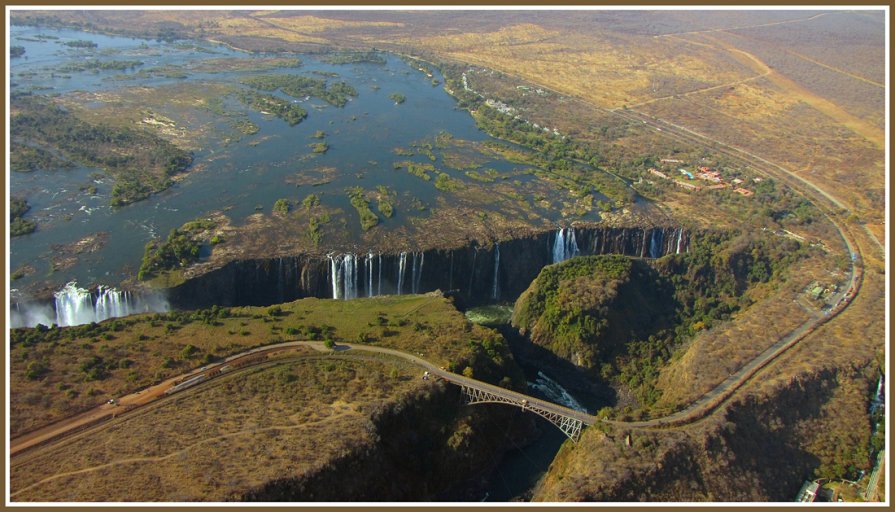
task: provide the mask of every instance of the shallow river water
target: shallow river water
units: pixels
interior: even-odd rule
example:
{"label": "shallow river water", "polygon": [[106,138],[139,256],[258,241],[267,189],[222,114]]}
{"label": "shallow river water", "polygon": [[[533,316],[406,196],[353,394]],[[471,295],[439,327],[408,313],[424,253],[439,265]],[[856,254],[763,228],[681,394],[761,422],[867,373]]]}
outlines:
{"label": "shallow river water", "polygon": [[[44,94],[118,93],[131,87],[178,87],[206,83],[221,83],[241,87],[238,81],[254,74],[289,73],[318,78],[335,73],[326,80],[348,82],[359,94],[341,109],[314,98],[287,99],[301,103],[309,117],[296,126],[246,108],[230,97],[223,103],[260,127],[259,132],[226,142],[215,130],[224,130],[223,121],[207,111],[192,112],[192,122],[212,127],[194,154],[193,170],[173,187],[142,201],[118,209],[108,206],[112,179],[87,168],[10,174],[10,194],[27,198],[32,210],[26,216],[39,224],[36,233],[14,238],[10,247],[10,269],[15,270],[29,264],[35,271],[11,284],[15,290],[57,290],[71,280],[83,285],[117,286],[137,271],[145,244],[190,220],[223,209],[237,226],[257,210],[269,213],[274,202],[283,196],[297,202],[313,191],[325,206],[341,208],[349,220],[344,227],[358,237],[362,233],[344,188],[358,185],[369,191],[383,184],[395,192],[398,199],[433,207],[440,192],[430,183],[393,168],[394,163],[407,160],[429,164],[426,155],[402,156],[393,150],[432,140],[441,132],[448,132],[457,140],[484,141],[490,138],[478,129],[468,113],[456,108],[454,99],[428,76],[393,55],[383,54],[387,63],[327,64],[314,55],[300,55],[301,67],[259,71],[233,71],[217,73],[190,71],[187,79],[140,75],[139,70],[162,66],[179,66],[188,71],[207,59],[272,57],[244,53],[206,43],[166,43],[74,31],[27,27],[11,27],[11,43],[25,47],[25,57],[10,60],[12,91],[32,90]],[[58,72],[60,66],[89,59],[142,61],[143,65],[127,71]],[[100,250],[78,254],[76,263],[53,267],[52,260],[66,246],[99,232],[108,237]],[[320,171],[323,166],[337,169],[327,184],[297,187],[286,179]],[[329,152],[315,156],[308,147],[316,130],[325,131]],[[380,227],[388,230],[408,221],[407,208],[400,209]],[[504,173],[520,167],[494,157],[482,166]],[[85,39],[97,43],[96,50],[71,49],[62,42]],[[178,109],[173,104],[159,113],[177,119]],[[389,97],[393,93],[403,94],[407,100],[398,106]],[[88,184],[97,187],[93,196],[78,189]],[[446,168],[440,153],[433,163],[439,169]],[[467,180],[462,172],[451,172],[453,178]],[[86,107],[101,107],[103,102],[86,102]],[[514,179],[524,180],[532,177],[514,174]],[[434,78],[443,84],[443,77],[436,72]],[[58,39],[39,39],[35,36],[50,36]],[[557,213],[544,210],[544,217]]]}

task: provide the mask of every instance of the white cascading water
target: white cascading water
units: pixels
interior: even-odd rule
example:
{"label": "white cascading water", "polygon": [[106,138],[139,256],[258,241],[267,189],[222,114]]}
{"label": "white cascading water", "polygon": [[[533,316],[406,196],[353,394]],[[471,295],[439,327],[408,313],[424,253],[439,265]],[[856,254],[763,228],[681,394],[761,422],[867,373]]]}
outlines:
{"label": "white cascading water", "polygon": [[166,312],[169,308],[167,301],[160,295],[144,295],[136,297],[129,292],[102,285],[94,292],[78,287],[76,282],[70,282],[54,294],[53,304],[34,302],[16,302],[10,312],[9,324],[11,328],[26,327],[34,327],[40,324],[47,326],[54,324],[61,327],[87,324],[143,312]]}
{"label": "white cascading water", "polygon": [[553,263],[561,262],[578,255],[579,250],[575,236],[575,232],[574,228],[560,228],[554,243],[552,253],[553,259]]}
{"label": "white cascading water", "polygon": [[641,248],[640,252],[639,257],[642,258],[645,256],[646,246],[647,232],[648,231],[644,230],[643,235],[641,242]]}
{"label": "white cascading water", "polygon": [[398,269],[397,295],[401,295],[403,290],[404,277],[406,268],[407,252],[401,252],[399,256]]}
{"label": "white cascading water", "polygon": [[874,397],[871,403],[871,411],[874,411],[883,406],[885,402],[884,380],[884,376],[880,374],[880,376]]}
{"label": "white cascading water", "polygon": [[682,233],[682,228],[678,228],[678,234],[676,248],[676,254],[680,254],[681,253]]}
{"label": "white cascading water", "polygon": [[365,267],[367,278],[367,283],[366,287],[367,297],[371,297],[374,295],[373,284],[373,261],[374,255],[370,250],[367,255],[365,261]]}
{"label": "white cascading water", "polygon": [[554,241],[552,253],[553,253],[553,263],[557,263],[564,260],[565,241],[564,240],[564,229],[560,228],[558,231],[555,241]]}
{"label": "white cascading water", "polygon": [[330,276],[332,284],[333,299],[350,299],[357,298],[358,282],[358,259],[356,255],[349,253],[340,255],[329,254],[328,258],[330,261]]}
{"label": "white cascading water", "polygon": [[327,256],[330,262],[330,271],[333,295],[332,296],[333,299],[341,299],[341,288],[339,280],[339,264],[335,255],[329,254]]}
{"label": "white cascading water", "polygon": [[377,259],[378,257],[378,276],[377,295],[382,295],[382,260],[381,253],[379,253]]}
{"label": "white cascading water", "polygon": [[538,375],[535,382],[528,382],[528,387],[538,391],[554,403],[558,403],[575,410],[583,412],[587,412],[586,408],[583,406],[573,397],[558,383],[547,376],[542,372],[538,370]]}
{"label": "white cascading water", "polygon": [[412,273],[412,281],[411,285],[413,294],[419,293],[420,289],[420,284],[424,259],[424,252],[413,253]]}
{"label": "white cascading water", "polygon": [[94,321],[96,319],[94,305],[91,294],[88,290],[82,288],[78,288],[75,282],[69,282],[59,291],[54,294],[56,314],[56,324],[60,326],[68,326],[86,324]]}
{"label": "white cascading water", "polygon": [[97,322],[110,318],[127,316],[131,313],[130,294],[126,291],[122,291],[112,288],[100,286],[98,289],[98,297],[95,304],[95,317]]}
{"label": "white cascading water", "polygon": [[342,256],[342,259],[340,267],[344,289],[343,296],[344,299],[352,299],[357,297],[357,257],[353,254],[349,253]]}

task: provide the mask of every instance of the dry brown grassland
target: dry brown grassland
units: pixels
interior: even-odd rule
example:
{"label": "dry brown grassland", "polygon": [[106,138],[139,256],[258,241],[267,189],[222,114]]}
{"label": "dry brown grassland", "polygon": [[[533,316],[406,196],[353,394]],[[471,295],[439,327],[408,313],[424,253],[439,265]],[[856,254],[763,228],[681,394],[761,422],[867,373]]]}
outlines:
{"label": "dry brown grassland", "polygon": [[[440,366],[459,361],[470,354],[467,339],[485,335],[485,329],[468,323],[447,299],[431,295],[418,296],[395,296],[347,301],[304,299],[278,306],[282,312],[271,314],[269,309],[259,307],[231,308],[231,317],[218,317],[211,323],[195,320],[184,323],[173,317],[150,314],[108,321],[104,325],[116,322],[122,327],[120,331],[111,330],[101,335],[70,338],[63,333],[75,328],[62,328],[63,336],[57,341],[26,345],[14,342],[10,349],[10,381],[12,386],[10,428],[14,437],[126,394],[200,366],[209,358],[219,358],[241,352],[248,348],[276,342],[307,339],[302,330],[312,326],[325,331],[319,336],[356,343],[360,333],[366,333],[371,343],[416,354],[423,353],[426,359]],[[99,357],[106,368],[107,377],[90,381],[82,365]],[[47,374],[33,380],[24,376],[33,361],[43,361],[47,366]],[[183,351],[189,344],[196,349],[190,353]],[[288,328],[298,329],[298,334],[288,334]],[[420,331],[414,324],[425,326]]]}
{"label": "dry brown grassland", "polygon": [[12,461],[12,500],[18,501],[219,501],[239,498],[241,494],[277,478],[296,477],[319,469],[330,460],[374,441],[367,425],[374,410],[402,396],[421,385],[416,370],[397,361],[313,356],[284,362],[264,368],[244,370],[174,396],[62,442],[33,450]]}

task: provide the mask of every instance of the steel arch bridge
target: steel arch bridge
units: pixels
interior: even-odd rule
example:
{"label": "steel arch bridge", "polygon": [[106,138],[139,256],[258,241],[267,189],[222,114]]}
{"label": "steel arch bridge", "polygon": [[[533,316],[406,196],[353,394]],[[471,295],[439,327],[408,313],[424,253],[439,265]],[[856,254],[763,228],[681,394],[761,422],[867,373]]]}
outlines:
{"label": "steel arch bridge", "polygon": [[514,405],[537,414],[553,424],[563,432],[568,438],[577,443],[580,438],[581,432],[585,422],[580,419],[557,411],[558,407],[543,407],[540,403],[523,397],[524,395],[510,397],[503,394],[498,394],[489,390],[464,384],[459,384],[464,398],[464,404],[471,405],[485,403],[494,403]]}

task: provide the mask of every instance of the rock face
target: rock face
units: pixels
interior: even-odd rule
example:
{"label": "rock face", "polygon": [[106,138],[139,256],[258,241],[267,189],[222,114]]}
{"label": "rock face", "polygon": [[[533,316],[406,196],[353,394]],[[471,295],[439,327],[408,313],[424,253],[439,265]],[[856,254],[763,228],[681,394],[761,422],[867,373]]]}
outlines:
{"label": "rock face", "polygon": [[675,302],[672,288],[644,261],[618,255],[581,257],[544,268],[515,304],[512,324],[532,341],[580,367],[592,370],[613,356],[625,352],[628,340],[646,338],[651,333],[669,326],[673,320]]}
{"label": "rock face", "polygon": [[305,297],[334,298],[362,297],[386,294],[423,293],[440,289],[471,305],[496,300],[514,300],[546,265],[554,263],[554,247],[561,232],[567,237],[573,232],[578,254],[622,254],[639,257],[659,257],[667,254],[687,251],[691,235],[680,227],[634,228],[570,228],[560,231],[549,231],[485,246],[476,244],[454,249],[440,249],[392,254],[354,253],[333,254],[323,257],[307,255],[234,261],[168,290],[168,299],[173,307],[188,309],[209,307],[214,304],[225,306],[268,305]]}
{"label": "rock face", "polygon": [[533,496],[536,501],[792,501],[804,480],[843,464],[866,470],[870,468],[867,445],[871,429],[866,398],[872,391],[873,368],[824,369],[802,374],[766,393],[746,395],[707,420],[682,429],[648,431],[612,428],[606,433],[592,428],[586,431],[578,445],[561,451]]}
{"label": "rock face", "polygon": [[439,384],[402,402],[375,411],[368,428],[376,441],[347,453],[323,467],[299,477],[286,477],[268,483],[241,496],[242,501],[318,501],[341,502],[372,501],[461,501],[478,499],[482,494],[481,487],[497,461],[511,446],[508,440],[514,437],[519,442],[532,435],[535,421],[533,415],[521,416],[508,408],[489,406],[463,406],[456,386]]}

